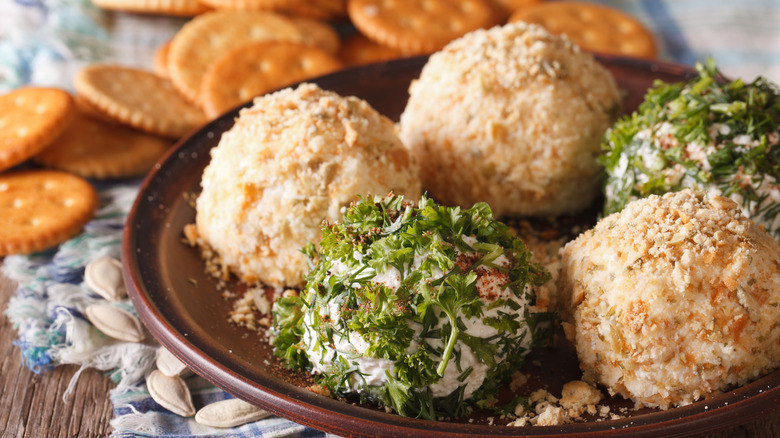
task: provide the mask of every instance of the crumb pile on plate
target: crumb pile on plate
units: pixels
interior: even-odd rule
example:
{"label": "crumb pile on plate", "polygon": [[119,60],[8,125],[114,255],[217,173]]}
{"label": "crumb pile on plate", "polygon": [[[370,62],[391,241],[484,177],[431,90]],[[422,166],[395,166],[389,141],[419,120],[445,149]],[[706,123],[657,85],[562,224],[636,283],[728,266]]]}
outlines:
{"label": "crumb pile on plate", "polygon": [[733,200],[688,189],[677,193],[649,197],[629,203],[623,211],[606,217],[564,248],[560,290],[560,310],[566,323],[566,335],[574,341],[586,380],[595,381],[605,386],[611,394],[619,394],[645,406],[666,408],[686,404],[750,381],[776,368],[780,360],[780,244],[743,214]]}
{"label": "crumb pile on plate", "polygon": [[323,220],[334,221],[341,218],[343,208],[360,195],[394,192],[416,200],[420,194],[417,166],[396,135],[391,121],[374,110],[366,101],[353,97],[343,97],[310,84],[304,84],[294,89],[287,89],[258,98],[252,107],[242,110],[233,127],[224,133],[217,147],[212,149],[210,163],[204,171],[201,183],[203,189],[196,203],[196,223],[198,235],[203,244],[215,252],[219,263],[248,284],[260,282],[274,286],[301,286],[308,266],[301,248],[320,239],[320,226]]}
{"label": "crumb pile on plate", "polygon": [[478,30],[452,42],[429,59],[419,78],[410,85],[410,98],[400,120],[400,136],[420,162],[422,186],[435,198],[446,204],[467,207],[479,201],[486,201],[497,215],[553,215],[575,212],[591,204],[599,192],[597,157],[600,151],[601,138],[619,112],[620,100],[614,77],[590,55],[583,52],[566,37],[552,35],[539,26],[516,23],[486,30]]}

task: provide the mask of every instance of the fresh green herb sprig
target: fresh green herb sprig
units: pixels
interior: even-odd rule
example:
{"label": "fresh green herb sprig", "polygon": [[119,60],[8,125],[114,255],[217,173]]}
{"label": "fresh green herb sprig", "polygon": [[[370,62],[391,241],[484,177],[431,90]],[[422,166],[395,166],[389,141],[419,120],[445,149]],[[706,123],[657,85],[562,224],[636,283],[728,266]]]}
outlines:
{"label": "fresh green herb sprig", "polygon": [[[488,206],[482,202],[469,209],[440,206],[424,196],[415,207],[398,195],[360,199],[347,209],[342,221],[324,226],[319,251],[312,244],[305,250],[314,264],[300,297],[283,298],[274,305],[274,353],[295,369],[327,368],[316,378],[339,397],[357,392],[362,399],[378,402],[403,415],[431,419],[466,415],[475,401],[492,396],[505,378],[520,366],[530,346],[550,329],[545,314],[531,314],[528,308],[535,300],[533,289],[549,279],[549,275],[540,265],[530,262],[531,255],[521,241],[511,234],[507,226],[495,220]],[[477,278],[487,268],[505,273],[509,298],[483,299],[477,286]],[[364,385],[356,360],[362,357],[392,361],[382,385]],[[474,369],[460,359],[467,348],[487,369],[483,383],[466,401],[465,385]],[[429,387],[438,382],[450,367],[456,370],[460,385],[447,396],[435,397]],[[483,339],[470,333],[466,321],[474,318],[494,329],[495,335]],[[352,334],[365,341],[364,351],[343,347]],[[391,287],[374,279],[389,272],[399,277],[397,287]],[[496,262],[502,255],[511,263],[507,265]]]}
{"label": "fresh green herb sprig", "polygon": [[[725,81],[711,58],[705,63],[695,65],[700,77],[684,82],[670,84],[657,81],[637,111],[619,120],[605,135],[601,160],[606,172],[604,187],[606,200],[604,214],[622,210],[626,203],[634,199],[688,188],[717,189],[725,196],[736,194],[741,197],[743,210],[765,224],[773,224],[780,213],[780,205],[767,194],[767,190],[780,190],[780,151],[778,129],[780,122],[780,92],[775,84],[761,77],[748,84],[741,80]],[[768,230],[780,238],[780,223]]]}

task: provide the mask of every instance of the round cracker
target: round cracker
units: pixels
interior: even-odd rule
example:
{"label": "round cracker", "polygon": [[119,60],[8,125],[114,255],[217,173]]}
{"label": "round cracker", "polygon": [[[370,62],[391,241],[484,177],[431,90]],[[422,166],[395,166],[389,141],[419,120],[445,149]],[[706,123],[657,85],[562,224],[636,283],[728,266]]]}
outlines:
{"label": "round cracker", "polygon": [[284,12],[307,18],[318,20],[334,20],[346,17],[346,0],[292,0],[289,5],[281,9]]}
{"label": "round cracker", "polygon": [[496,10],[499,15],[501,21],[505,21],[513,12],[519,9],[529,7],[536,4],[544,2],[546,0],[491,0]]}
{"label": "round cracker", "polygon": [[653,35],[637,20],[622,11],[602,5],[572,1],[557,1],[534,5],[516,10],[510,17],[509,22],[522,21],[541,25],[554,34],[565,34],[576,44],[585,50],[604,53],[652,59],[657,57],[657,47]]}
{"label": "round cracker", "polygon": [[297,28],[298,28],[302,35],[302,43],[311,46],[317,47],[333,55],[338,53],[341,43],[339,35],[333,27],[328,24],[318,20],[295,16],[288,17]]}
{"label": "round cracker", "polygon": [[99,204],[97,193],[90,183],[79,177],[66,172],[47,170],[24,170],[0,174],[0,252],[0,256],[35,252],[54,246],[77,234],[92,217]]}
{"label": "round cracker", "polygon": [[390,2],[379,0],[348,0],[348,14],[356,28],[368,38],[407,54],[419,54],[430,53],[442,48],[450,41],[476,29],[490,27],[497,24],[497,16],[493,6],[485,0],[463,0],[455,2],[450,0],[429,0],[422,2],[415,0],[397,0]]}
{"label": "round cracker", "polygon": [[105,112],[96,107],[82,96],[78,95],[74,95],[75,109],[75,114],[80,113],[86,114],[93,118],[96,118],[100,120],[104,123],[119,127],[124,125],[115,119],[105,114]]}
{"label": "round cracker", "polygon": [[171,145],[170,141],[122,126],[110,124],[76,110],[76,115],[68,128],[48,147],[32,159],[45,166],[67,171],[88,178],[104,179],[133,177],[141,175],[148,171]]}
{"label": "round cracker", "polygon": [[68,125],[71,120],[74,101],[69,93],[61,89],[40,87],[24,87],[0,96],[0,171],[10,168],[28,159],[50,144]]}
{"label": "round cracker", "polygon": [[154,53],[153,62],[153,72],[158,75],[165,78],[170,78],[168,67],[168,55],[170,48],[171,42],[170,40],[158,47]]}
{"label": "round cracker", "polygon": [[198,16],[183,26],[172,40],[168,58],[171,81],[191,102],[199,102],[203,77],[211,64],[223,54],[232,49],[249,43],[263,41],[279,41],[302,42],[303,38],[299,29],[286,18],[277,14],[253,11],[215,11]]}
{"label": "round cracker", "polygon": [[342,68],[342,63],[336,58],[323,50],[302,44],[283,42],[261,42],[236,48],[219,58],[212,66],[203,81],[203,106],[209,116],[214,117],[261,94],[310,78],[322,75]]}
{"label": "round cracker", "polygon": [[339,57],[346,65],[351,66],[365,65],[372,63],[401,58],[404,55],[399,51],[382,45],[370,40],[360,33],[356,33],[346,38],[343,42],[339,53]]}
{"label": "round cracker", "polygon": [[78,96],[83,98],[89,106],[124,124],[146,132],[173,138],[178,138],[186,134],[204,122],[205,118],[201,110],[187,101],[172,85],[169,80],[147,71],[111,64],[92,64],[77,72],[74,78],[74,86]]}
{"label": "round cracker", "polygon": [[210,9],[199,0],[91,0],[95,5],[101,8],[106,9],[138,13],[189,17],[204,13]]}
{"label": "round cracker", "polygon": [[242,10],[265,11],[274,11],[284,7],[291,3],[292,0],[200,0],[205,4],[219,10]]}

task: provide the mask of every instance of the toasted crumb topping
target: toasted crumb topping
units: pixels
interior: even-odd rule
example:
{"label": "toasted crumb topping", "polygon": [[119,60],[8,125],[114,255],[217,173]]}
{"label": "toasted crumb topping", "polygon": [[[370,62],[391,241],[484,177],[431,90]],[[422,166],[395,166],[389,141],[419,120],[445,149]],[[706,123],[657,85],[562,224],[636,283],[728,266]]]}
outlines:
{"label": "toasted crumb topping", "polygon": [[387,194],[390,190],[416,200],[421,194],[416,164],[396,135],[391,121],[378,113],[365,101],[323,90],[312,84],[304,84],[295,89],[287,89],[258,98],[253,106],[242,110],[233,127],[224,134],[217,147],[211,150],[211,161],[204,172],[201,185],[203,189],[196,203],[196,227],[202,243],[218,256],[219,263],[248,284],[261,283],[279,287],[299,287],[309,266],[300,250],[310,242],[318,243],[322,220],[335,221],[341,217],[341,209],[360,195]]}
{"label": "toasted crumb topping", "polygon": [[541,215],[575,211],[589,204],[598,192],[596,157],[600,150],[601,136],[612,122],[620,101],[614,78],[591,55],[582,52],[565,37],[552,35],[539,26],[515,23],[501,27],[475,31],[453,42],[430,58],[419,78],[411,84],[409,100],[399,122],[401,139],[410,147],[420,163],[424,188],[444,203],[461,205],[466,208],[478,200],[487,202],[497,215]]}
{"label": "toasted crumb topping", "polygon": [[[514,414],[515,419],[507,425],[519,427],[526,426],[542,426],[561,425],[579,421],[585,421],[585,415],[604,419],[613,417],[608,406],[598,404],[603,398],[602,393],[596,388],[583,381],[572,381],[564,384],[561,398],[556,397],[545,389],[540,389],[533,392],[528,396],[527,408],[522,404],[518,404],[515,409]],[[513,377],[522,379],[521,374],[517,374]]]}
{"label": "toasted crumb topping", "polygon": [[763,230],[743,215],[735,202],[720,196],[709,197],[701,192],[685,190],[677,193],[651,197],[629,203],[624,211],[606,217],[564,248],[560,282],[561,312],[567,324],[566,331],[575,343],[586,380],[603,384],[611,394],[620,394],[643,406],[666,408],[689,403],[754,379],[777,367],[780,362],[780,309],[780,245]]}

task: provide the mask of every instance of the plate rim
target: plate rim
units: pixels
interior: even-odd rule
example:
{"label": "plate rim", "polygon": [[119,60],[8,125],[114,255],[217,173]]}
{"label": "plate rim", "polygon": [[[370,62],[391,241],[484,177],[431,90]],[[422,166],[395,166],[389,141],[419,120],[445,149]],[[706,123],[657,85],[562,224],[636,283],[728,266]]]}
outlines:
{"label": "plate rim", "polygon": [[[666,436],[685,436],[734,427],[780,409],[780,369],[757,380],[714,397],[685,406],[651,413],[662,420],[634,425],[642,415],[623,419],[552,426],[513,427],[430,421],[370,410],[329,398],[303,393],[303,389],[270,375],[270,381],[258,383],[238,373],[235,369],[208,355],[177,329],[152,300],[142,278],[135,245],[140,231],[135,226],[143,202],[159,176],[172,161],[198,138],[221,124],[228,124],[248,102],[238,106],[190,133],[179,141],[162,157],[142,182],[126,220],[122,242],[122,266],[129,297],[145,326],[158,341],[202,377],[235,396],[255,403],[279,416],[309,427],[342,435],[361,436],[393,436],[425,432],[427,436],[445,437],[460,436],[564,436],[568,437],[623,436],[645,437],[656,436],[661,429]],[[361,71],[382,74],[422,67],[427,57],[421,56],[351,68],[310,80],[325,88],[344,77]],[[595,55],[601,63],[684,76],[696,74],[691,67],[675,63],[653,61],[617,56]],[[744,398],[724,404],[717,399],[735,396]],[[711,409],[704,404],[708,402],[717,405]],[[324,413],[331,421],[320,420]],[[773,384],[764,388],[767,380]],[[764,409],[750,409],[761,405]],[[248,386],[254,391],[245,391]]]}

